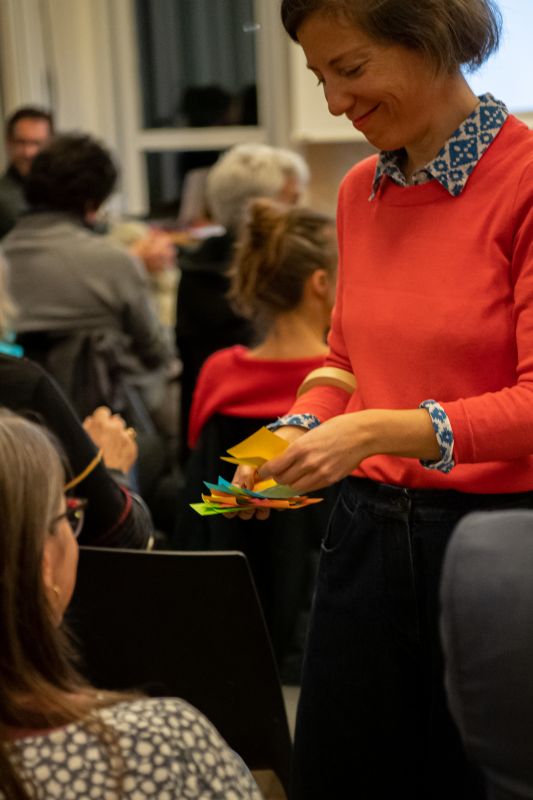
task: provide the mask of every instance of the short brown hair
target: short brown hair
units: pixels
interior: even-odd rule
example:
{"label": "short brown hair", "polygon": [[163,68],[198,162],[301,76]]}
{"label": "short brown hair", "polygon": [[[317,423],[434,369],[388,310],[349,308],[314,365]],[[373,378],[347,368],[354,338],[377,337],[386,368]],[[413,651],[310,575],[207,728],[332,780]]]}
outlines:
{"label": "short brown hair", "polygon": [[323,269],[330,273],[335,273],[337,256],[334,222],[330,217],[303,207],[288,207],[275,201],[263,198],[253,201],[248,210],[248,216],[236,246],[236,253],[230,272],[231,287],[229,297],[236,309],[245,316],[260,323],[267,323],[281,313],[295,309],[302,300],[305,281],[316,269]]}
{"label": "short brown hair", "polygon": [[302,23],[311,15],[318,12],[339,17],[356,25],[374,40],[400,45],[425,54],[439,72],[452,72],[462,65],[472,69],[478,67],[498,48],[501,29],[501,15],[494,0],[282,0],[281,13],[283,25],[293,40],[298,41],[297,32]]}

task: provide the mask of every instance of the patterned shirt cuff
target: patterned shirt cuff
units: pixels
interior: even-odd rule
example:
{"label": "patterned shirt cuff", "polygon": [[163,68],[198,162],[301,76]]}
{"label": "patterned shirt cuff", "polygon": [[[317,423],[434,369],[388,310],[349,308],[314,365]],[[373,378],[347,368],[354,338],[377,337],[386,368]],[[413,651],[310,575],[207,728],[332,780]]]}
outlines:
{"label": "patterned shirt cuff", "polygon": [[449,473],[456,464],[453,458],[454,438],[453,431],[448,416],[440,404],[434,400],[430,399],[422,402],[419,407],[424,408],[429,412],[430,417],[440,449],[441,457],[439,461],[433,461],[421,460],[421,465],[428,469],[437,470],[444,473]]}
{"label": "patterned shirt cuff", "polygon": [[311,414],[293,414],[280,417],[274,422],[267,425],[268,430],[274,432],[284,426],[295,426],[310,430],[320,425],[320,420],[315,416]]}

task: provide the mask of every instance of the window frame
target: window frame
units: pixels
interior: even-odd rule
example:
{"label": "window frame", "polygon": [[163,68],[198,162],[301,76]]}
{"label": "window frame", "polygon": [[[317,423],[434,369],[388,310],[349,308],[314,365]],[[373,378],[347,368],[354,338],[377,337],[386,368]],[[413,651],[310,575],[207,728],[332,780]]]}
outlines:
{"label": "window frame", "polygon": [[258,114],[260,122],[257,126],[225,126],[205,128],[145,128],[142,123],[141,88],[138,78],[140,67],[135,25],[136,21],[134,0],[113,0],[109,4],[110,23],[115,49],[113,54],[119,152],[122,165],[122,183],[126,212],[133,214],[146,214],[149,206],[145,153],[152,151],[166,152],[224,149],[243,142],[267,143],[277,146],[288,146],[290,137],[288,70],[288,47],[279,17],[278,4],[268,0],[254,0],[255,17],[262,33],[257,37],[256,68],[258,92]]}

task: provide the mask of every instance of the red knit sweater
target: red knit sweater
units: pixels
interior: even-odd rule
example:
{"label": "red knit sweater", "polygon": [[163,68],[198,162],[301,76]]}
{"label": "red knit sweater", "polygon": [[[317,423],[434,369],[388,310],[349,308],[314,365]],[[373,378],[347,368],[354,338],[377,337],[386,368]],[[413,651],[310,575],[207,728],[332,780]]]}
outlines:
{"label": "red knit sweater", "polygon": [[290,412],[311,412],[323,420],[341,412],[375,408],[412,409],[425,399],[435,399],[443,405],[454,431],[456,466],[448,475],[423,468],[417,460],[379,455],[365,460],[354,474],[401,486],[447,488],[479,493],[533,490],[533,133],[512,115],[476,166],[462,194],[454,199],[437,181],[403,188],[385,177],[374,201],[368,202],[376,161],[375,156],[356,165],[348,174],[340,189],[338,213],[340,260],[337,301],[329,341],[331,352],[325,363],[355,372],[359,388],[346,405],[346,394],[332,388],[316,388],[300,397]]}
{"label": "red knit sweater", "polygon": [[201,369],[195,389],[189,422],[188,444],[192,449],[209,417],[217,413],[233,416],[251,418],[258,417],[275,419],[285,412],[296,396],[297,389],[308,373],[324,364],[324,356],[290,360],[267,360],[250,357],[248,348],[239,345],[218,351],[208,358]]}

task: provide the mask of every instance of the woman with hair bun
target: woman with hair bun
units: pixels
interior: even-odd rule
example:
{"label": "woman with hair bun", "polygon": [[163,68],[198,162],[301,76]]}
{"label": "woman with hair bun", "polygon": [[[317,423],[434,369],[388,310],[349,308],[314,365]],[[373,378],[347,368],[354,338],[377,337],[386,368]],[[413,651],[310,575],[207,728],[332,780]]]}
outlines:
{"label": "woman with hair bun", "polygon": [[239,345],[219,351],[207,359],[196,384],[189,423],[189,446],[194,447],[207,421],[215,414],[243,417],[277,416],[296,395],[298,387],[309,372],[322,365],[327,349],[325,342],[334,297],[336,268],[336,247],[334,223],[331,218],[305,208],[289,208],[270,200],[263,199],[252,202],[236,248],[236,253],[230,272],[230,298],[238,312],[253,322],[260,344],[250,349]]}
{"label": "woman with hair bun", "polygon": [[[304,493],[343,481],[323,542],[304,668],[295,739],[294,800],[334,798],[437,800],[484,797],[483,782],[469,764],[446,703],[439,629],[438,587],[444,551],[456,523],[470,511],[533,506],[533,133],[489,93],[477,97],[468,84],[467,71],[480,65],[498,46],[501,19],[494,0],[281,0],[281,16],[286,31],[301,47],[333,116],[345,116],[379,152],[355,165],[343,179],[338,199],[339,277],[325,366],[353,373],[358,386],[352,394],[315,380],[275,427],[290,443],[282,455],[261,467],[258,478],[271,477]],[[250,483],[257,477],[241,467],[235,481]]]}
{"label": "woman with hair bun", "polygon": [[74,589],[78,555],[77,538],[83,523],[83,502],[64,496],[65,475],[60,457],[45,429],[2,409],[0,421],[0,800],[116,798],[223,798],[258,800],[262,796],[245,766],[201,713],[178,698],[144,698],[97,690],[82,679],[75,669],[72,648],[61,623]]}
{"label": "woman with hair bun", "polygon": [[[325,338],[329,323],[335,288],[337,252],[333,219],[303,207],[288,207],[267,199],[252,201],[240,235],[230,274],[230,298],[240,313],[253,322],[259,342],[255,347],[233,346],[214,353],[204,363],[194,391],[189,430],[189,444],[193,449],[187,468],[187,500],[195,502],[203,480],[216,480],[221,468],[220,454],[278,415],[293,402],[300,384],[308,374],[323,365],[326,350]],[[187,506],[178,524],[175,547],[244,550],[250,562],[284,682],[299,683],[302,645],[321,529],[327,517],[332,490],[320,506],[301,510],[296,514],[277,514],[267,523],[253,524],[253,531],[238,520],[200,518]]]}

